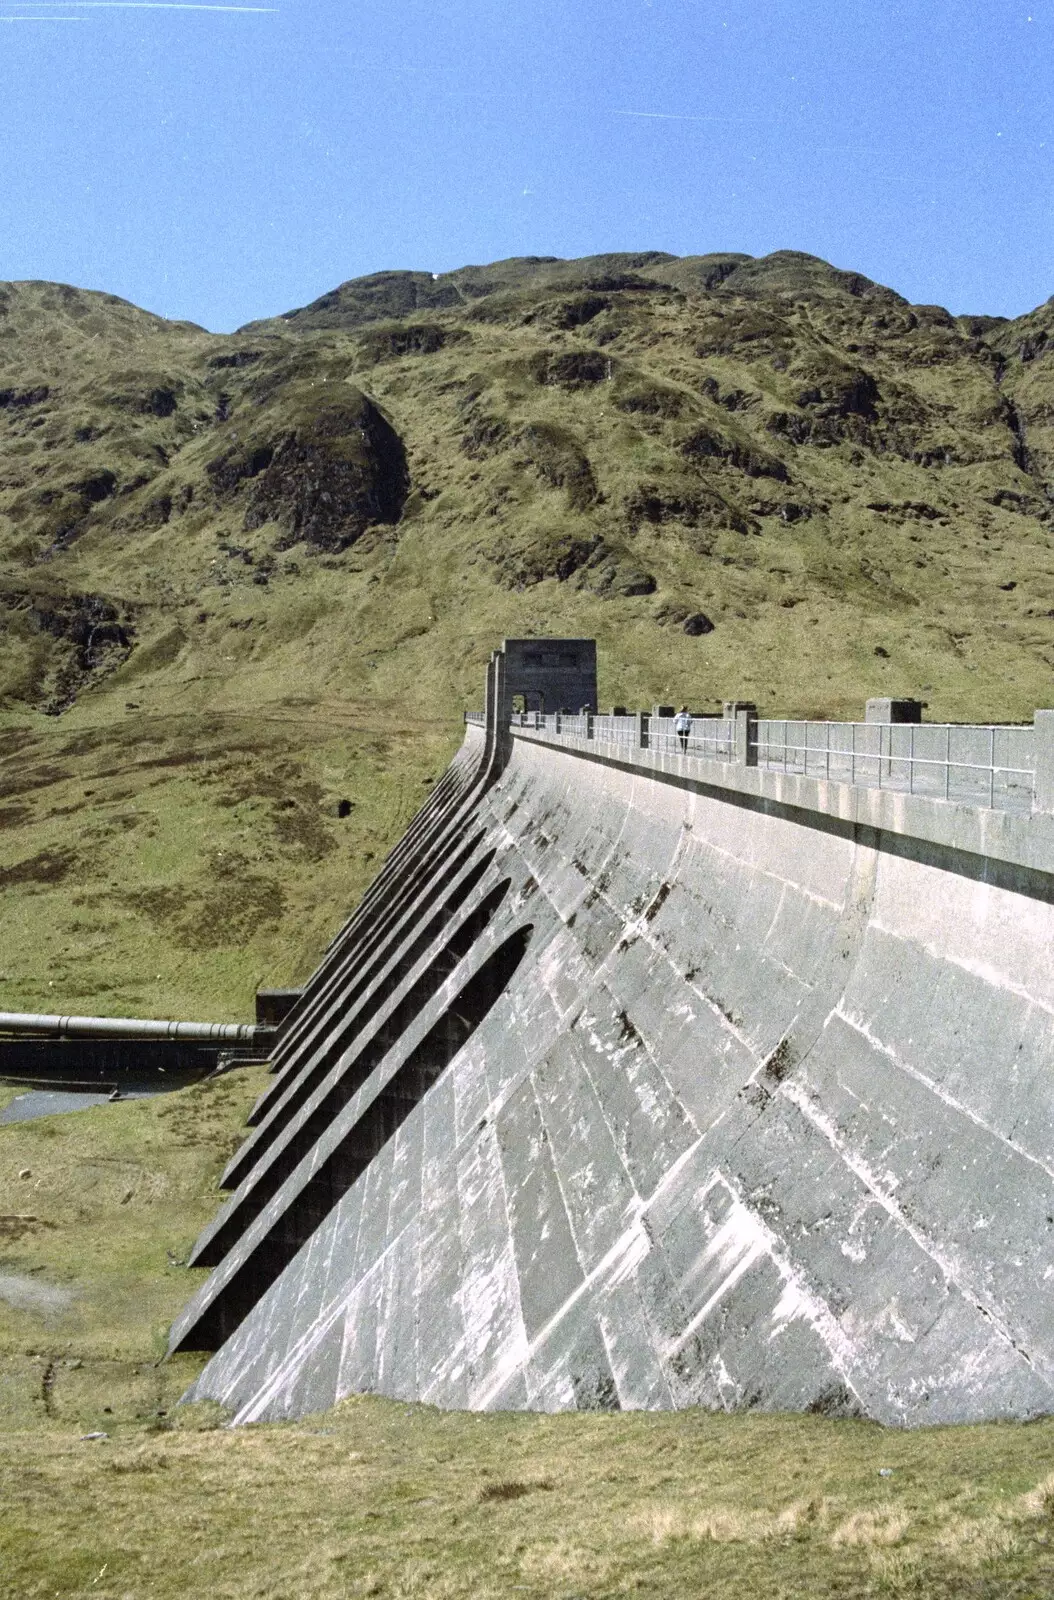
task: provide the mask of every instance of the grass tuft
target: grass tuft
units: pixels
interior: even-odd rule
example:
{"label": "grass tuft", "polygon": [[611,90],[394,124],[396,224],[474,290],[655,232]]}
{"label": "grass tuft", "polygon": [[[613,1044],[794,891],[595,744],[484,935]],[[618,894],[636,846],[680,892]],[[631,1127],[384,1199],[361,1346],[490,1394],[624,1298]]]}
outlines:
{"label": "grass tuft", "polygon": [[515,1481],[504,1481],[484,1486],[478,1497],[481,1504],[516,1500],[537,1491],[551,1491],[555,1485],[545,1479],[534,1483],[527,1483]]}

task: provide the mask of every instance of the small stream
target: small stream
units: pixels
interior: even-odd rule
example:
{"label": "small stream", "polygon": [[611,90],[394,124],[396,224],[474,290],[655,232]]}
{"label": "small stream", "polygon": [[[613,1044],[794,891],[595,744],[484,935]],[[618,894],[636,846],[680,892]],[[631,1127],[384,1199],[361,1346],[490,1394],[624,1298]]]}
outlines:
{"label": "small stream", "polygon": [[206,1067],[188,1069],[184,1067],[170,1070],[159,1068],[148,1077],[132,1077],[80,1084],[59,1078],[49,1081],[0,1077],[0,1087],[24,1087],[0,1112],[0,1125],[20,1123],[52,1115],[73,1113],[100,1106],[173,1092],[201,1079],[208,1072]]}
{"label": "small stream", "polygon": [[[23,1122],[55,1114],[77,1112],[99,1105],[118,1103],[109,1094],[87,1091],[30,1089],[14,1098],[0,1114],[0,1125]],[[119,1100],[137,1099],[168,1092],[178,1084],[160,1086],[152,1085],[130,1085],[120,1091]]]}

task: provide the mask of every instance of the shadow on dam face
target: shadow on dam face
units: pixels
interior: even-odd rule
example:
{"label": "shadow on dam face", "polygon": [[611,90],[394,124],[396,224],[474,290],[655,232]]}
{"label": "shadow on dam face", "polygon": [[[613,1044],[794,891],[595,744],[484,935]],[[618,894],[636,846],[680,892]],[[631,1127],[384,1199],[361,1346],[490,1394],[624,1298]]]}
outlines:
{"label": "shadow on dam face", "polygon": [[[467,933],[473,928],[469,942],[484,928],[509,886],[509,880],[494,890],[464,923],[443,954],[437,957],[398,1008],[403,1022],[391,1015],[367,1042],[355,1048],[371,1021],[400,986],[484,878],[496,854],[492,849],[464,871],[436,914],[429,918],[401,949],[398,956],[379,977],[374,964],[369,970],[375,981],[364,978],[352,987],[338,1022],[280,1099],[275,1103],[227,1167],[222,1180],[224,1188],[238,1185],[317,1087],[340,1057],[353,1059],[341,1073],[339,1081],[347,1099],[380,1060],[388,1047],[450,972],[450,957],[461,948]],[[449,880],[445,874],[439,887]]]}
{"label": "shadow on dam face", "polygon": [[377,912],[364,938],[346,955],[339,954],[323,983],[316,986],[314,1003],[307,1015],[301,1014],[291,1037],[283,1038],[276,1054],[276,1081],[255,1106],[249,1121],[259,1122],[294,1068],[298,1084],[304,1074],[305,1050],[318,1048],[321,1040],[328,1054],[320,1060],[325,1065],[341,1047],[342,1032],[332,1033],[334,1021],[343,1024],[360,996],[375,997],[374,979],[378,962],[391,950],[394,936],[413,924],[422,902],[430,908],[476,851],[483,835],[477,834],[454,849],[443,849],[443,838],[430,840],[431,849],[415,862],[398,892]]}
{"label": "shadow on dam face", "polygon": [[[245,1147],[240,1187],[201,1242],[215,1269],[173,1330],[172,1348],[215,1350],[191,1395],[222,1401],[240,1422],[297,1416],[363,1390],[455,1408],[761,1407],[865,1415],[895,1426],[1039,1415],[1054,1406],[1054,821],[1043,815],[1003,818],[937,799],[863,795],[854,789],[565,737],[505,730],[497,716],[467,728],[460,783],[428,815],[436,892],[409,846],[385,880],[404,911],[372,926],[364,911],[301,1006],[302,1052],[288,1051],[266,1148]],[[490,915],[451,974],[428,964],[485,903]],[[510,679],[500,661],[489,670],[489,705],[507,703]],[[446,870],[467,834],[475,853]]]}
{"label": "shadow on dam face", "polygon": [[[506,938],[459,990],[395,1072],[382,1085],[326,1159],[312,1165],[310,1174],[281,1211],[276,1225],[269,1228],[196,1325],[197,1348],[217,1347],[234,1329],[333,1208],[396,1133],[479,1026],[507,986],[525,954],[532,931],[530,923]],[[464,943],[469,948],[508,889],[507,882],[493,892],[480,920],[464,924]],[[456,945],[429,971],[436,984],[455,970],[459,960]],[[269,1187],[249,1216],[257,1216],[274,1190]],[[280,1171],[295,1171],[296,1161],[292,1156]]]}
{"label": "shadow on dam face", "polygon": [[[226,1211],[198,1243],[191,1258],[191,1265],[216,1265],[330,1129],[334,1127],[339,1114],[396,1047],[473,948],[509,892],[509,878],[494,886],[432,957],[422,973],[387,1014],[364,1043],[350,1049],[296,1117],[276,1130],[277,1136],[244,1179]],[[314,1175],[306,1186],[318,1193],[318,1178]],[[298,1197],[298,1210],[308,1205],[303,1192]],[[343,1158],[335,1151],[330,1159],[339,1166]],[[307,1207],[313,1227],[320,1218]],[[354,1142],[359,1134],[357,1129],[349,1137]],[[493,956],[486,966],[493,968]]]}

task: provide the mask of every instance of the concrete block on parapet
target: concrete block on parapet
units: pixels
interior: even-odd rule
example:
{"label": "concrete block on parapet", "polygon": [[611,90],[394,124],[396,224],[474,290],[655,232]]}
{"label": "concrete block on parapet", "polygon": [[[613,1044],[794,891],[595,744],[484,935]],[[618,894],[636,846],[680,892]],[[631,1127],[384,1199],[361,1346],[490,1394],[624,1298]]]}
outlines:
{"label": "concrete block on parapet", "polygon": [[1054,813],[1054,710],[1042,709],[1034,713],[1034,772],[1033,811],[1047,814]]}
{"label": "concrete block on parapet", "polygon": [[738,765],[756,767],[758,763],[757,708],[754,702],[733,701],[723,703],[723,716],[725,720],[735,722],[735,760]]}
{"label": "concrete block on parapet", "polygon": [[915,699],[907,698],[874,697],[866,700],[865,719],[866,723],[891,724],[921,724],[924,702]]}

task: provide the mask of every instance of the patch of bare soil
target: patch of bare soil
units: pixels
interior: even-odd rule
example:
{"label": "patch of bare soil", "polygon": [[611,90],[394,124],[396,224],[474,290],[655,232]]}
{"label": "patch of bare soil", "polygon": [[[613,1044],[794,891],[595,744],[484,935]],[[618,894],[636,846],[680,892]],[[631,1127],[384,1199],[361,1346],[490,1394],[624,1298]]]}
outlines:
{"label": "patch of bare soil", "polygon": [[178,946],[195,950],[239,947],[248,943],[261,925],[277,923],[285,910],[285,895],[280,881],[251,870],[250,861],[234,852],[215,853],[210,862],[208,880],[203,886],[161,885],[135,890],[121,897],[121,901],[147,917]]}
{"label": "patch of bare soil", "polygon": [[28,1234],[36,1233],[45,1229],[54,1229],[56,1224],[39,1218],[31,1213],[0,1214],[0,1245],[15,1244]]}
{"label": "patch of bare soil", "polygon": [[68,849],[46,849],[7,868],[0,868],[0,889],[27,884],[50,884],[60,882],[79,864],[79,857],[76,851]]}

